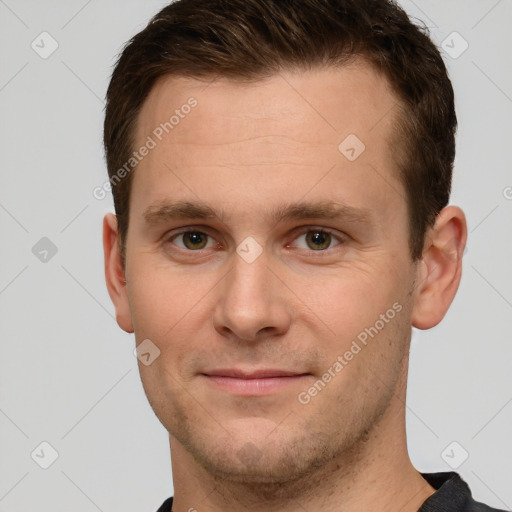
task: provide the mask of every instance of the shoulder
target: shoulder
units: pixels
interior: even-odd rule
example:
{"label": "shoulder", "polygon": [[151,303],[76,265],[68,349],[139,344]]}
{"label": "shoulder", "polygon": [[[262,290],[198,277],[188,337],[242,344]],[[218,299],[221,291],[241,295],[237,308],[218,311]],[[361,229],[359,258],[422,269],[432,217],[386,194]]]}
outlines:
{"label": "shoulder", "polygon": [[471,497],[466,504],[466,509],[465,507],[464,512],[507,512],[503,509],[498,509],[492,508],[482,503],[474,501]]}
{"label": "shoulder", "polygon": [[470,488],[464,480],[456,472],[445,472],[441,473],[436,473],[422,474],[423,478],[435,489],[435,493],[426,500],[418,512],[506,512],[505,510],[492,508],[485,504],[475,501],[472,496]]}
{"label": "shoulder", "polygon": [[166,500],[165,501],[157,511],[158,512],[171,512],[172,509],[173,497],[171,497]]}

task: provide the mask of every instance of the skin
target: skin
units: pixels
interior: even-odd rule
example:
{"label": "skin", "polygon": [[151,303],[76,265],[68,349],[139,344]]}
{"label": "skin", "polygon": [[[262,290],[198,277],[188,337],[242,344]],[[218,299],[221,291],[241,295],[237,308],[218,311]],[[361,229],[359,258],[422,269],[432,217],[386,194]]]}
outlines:
{"label": "skin", "polygon": [[[116,309],[117,322],[124,331],[135,332],[137,344],[149,338],[161,353],[148,367],[138,362],[143,386],[153,409],[169,433],[174,484],[174,512],[253,511],[415,511],[434,491],[411,464],[407,450],[405,426],[405,401],[411,326],[425,330],[439,324],[453,299],[461,278],[461,261],[467,235],[464,213],[454,205],[443,209],[426,237],[422,260],[413,263],[410,256],[407,205],[393,158],[393,126],[397,98],[385,78],[361,59],[339,68],[286,72],[250,84],[219,78],[210,82],[181,77],[164,77],[154,86],[141,111],[136,130],[136,147],[192,95],[199,103],[137,166],[132,186],[125,267],[120,259],[116,217],[109,213],[104,220],[105,271],[108,289]],[[203,374],[218,368],[280,368],[306,374],[275,391],[260,396],[243,396],[219,387]],[[299,393],[306,391],[348,350],[356,337],[396,304],[402,308],[306,405],[297,400]],[[313,217],[276,219],[270,214],[293,203],[345,204],[358,212],[336,218]],[[179,201],[206,204],[218,215],[214,218],[167,218],[161,205]],[[367,146],[357,159],[350,162],[337,147],[352,132]],[[235,250],[248,237],[255,239],[263,252],[250,264]],[[179,229],[203,232],[199,250]],[[321,228],[332,233],[322,238]]]}

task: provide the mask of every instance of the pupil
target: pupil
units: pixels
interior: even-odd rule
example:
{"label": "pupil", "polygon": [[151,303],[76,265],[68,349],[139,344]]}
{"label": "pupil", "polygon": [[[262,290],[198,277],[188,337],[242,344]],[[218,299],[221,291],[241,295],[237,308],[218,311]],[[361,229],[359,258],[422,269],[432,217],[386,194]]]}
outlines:
{"label": "pupil", "polygon": [[330,235],[327,233],[321,231],[318,231],[314,232],[309,232],[313,235],[309,237],[311,242],[317,246],[312,248],[315,249],[313,250],[323,249],[329,246],[330,239]]}
{"label": "pupil", "polygon": [[188,233],[186,237],[190,243],[195,249],[199,245],[204,245],[205,239],[202,233],[196,232],[190,232],[192,233]]}

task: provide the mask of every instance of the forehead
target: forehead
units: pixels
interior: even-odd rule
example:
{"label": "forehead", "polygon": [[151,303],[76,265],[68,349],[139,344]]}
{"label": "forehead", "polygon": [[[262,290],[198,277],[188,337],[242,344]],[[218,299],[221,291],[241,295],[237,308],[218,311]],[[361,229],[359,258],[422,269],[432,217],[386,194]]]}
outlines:
{"label": "forehead", "polygon": [[[284,71],[267,78],[248,82],[220,77],[197,79],[178,76],[163,76],[156,82],[143,105],[138,120],[136,133],[139,140],[152,131],[161,123],[169,120],[176,109],[180,110],[192,96],[196,99],[199,107],[186,123],[192,130],[177,129],[177,124],[172,130],[170,138],[176,143],[199,139],[221,144],[233,136],[223,128],[243,127],[247,135],[258,135],[262,129],[271,124],[274,131],[280,127],[285,134],[288,127],[293,126],[295,135],[302,136],[304,142],[315,141],[326,134],[330,134],[329,139],[336,140],[348,130],[358,133],[362,136],[376,126],[398,101],[384,75],[363,59],[355,59],[340,67],[315,68],[307,71],[295,69]],[[202,121],[207,118],[216,123],[205,125]],[[308,120],[308,124],[298,125],[297,121]],[[394,116],[390,115],[388,121]]]}
{"label": "forehead", "polygon": [[[363,60],[356,60],[339,68],[319,68],[306,71],[288,70],[267,78],[249,83],[219,77],[209,80],[170,76],[161,77],[152,89],[141,110],[136,129],[136,147],[143,145],[150,137],[156,144],[137,166],[133,186],[144,202],[165,200],[169,194],[220,198],[213,185],[219,185],[224,195],[222,199],[226,204],[226,191],[233,190],[276,200],[284,193],[301,194],[301,180],[306,187],[320,181],[314,188],[330,194],[344,190],[357,202],[372,201],[372,194],[387,199],[391,192],[382,184],[394,182],[395,194],[399,187],[391,147],[397,100],[386,78]],[[336,172],[322,178],[335,165]]]}

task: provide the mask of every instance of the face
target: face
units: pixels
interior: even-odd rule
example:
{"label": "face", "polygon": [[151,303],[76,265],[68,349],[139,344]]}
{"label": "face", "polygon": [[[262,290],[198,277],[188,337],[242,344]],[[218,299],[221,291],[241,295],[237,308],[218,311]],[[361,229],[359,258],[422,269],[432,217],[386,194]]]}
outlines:
{"label": "face", "polygon": [[[266,80],[244,85],[223,78],[210,83],[168,76],[156,84],[143,107],[137,124],[136,149],[152,139],[155,143],[134,171],[126,252],[126,315],[119,320],[122,328],[135,331],[138,344],[147,339],[161,352],[150,365],[139,364],[144,389],[155,412],[175,442],[183,446],[203,468],[220,477],[257,481],[293,479],[346,452],[386,414],[403,376],[411,330],[412,288],[417,269],[409,257],[407,207],[393,158],[392,138],[396,98],[385,79],[362,61],[341,68],[282,73]],[[161,126],[175,114],[171,124]]]}

